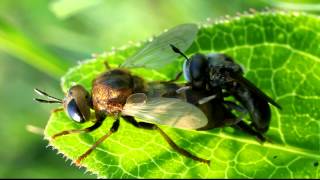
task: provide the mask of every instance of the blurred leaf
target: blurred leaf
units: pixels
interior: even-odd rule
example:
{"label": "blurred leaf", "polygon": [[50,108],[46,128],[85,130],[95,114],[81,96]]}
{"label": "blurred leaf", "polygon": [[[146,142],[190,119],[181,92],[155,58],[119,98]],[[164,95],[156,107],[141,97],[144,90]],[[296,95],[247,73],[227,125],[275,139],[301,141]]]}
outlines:
{"label": "blurred leaf", "polygon": [[49,6],[49,7],[51,10],[57,17],[62,19],[67,18],[83,10],[98,4],[101,0],[54,0]]}
{"label": "blurred leaf", "polygon": [[58,58],[54,56],[33,41],[32,41],[23,33],[16,29],[3,19],[0,19],[0,50],[6,52],[12,56],[17,57],[21,60],[33,66],[43,72],[52,76],[53,77],[58,78],[62,76],[66,71],[69,66],[68,61]]}
{"label": "blurred leaf", "polygon": [[[279,111],[272,107],[272,117],[271,126],[267,135],[274,142],[260,145],[253,137],[234,129],[226,127],[207,131],[189,131],[166,127],[162,127],[178,144],[200,157],[205,157],[212,161],[210,166],[196,162],[182,156],[174,151],[170,147],[160,135],[154,132],[136,128],[124,121],[120,122],[120,127],[118,131],[95,149],[82,163],[90,172],[96,173],[99,177],[116,178],[319,178],[320,170],[318,166],[320,158],[320,125],[319,121],[320,67],[320,52],[319,43],[320,19],[315,16],[293,13],[258,13],[225,20],[218,23],[201,27],[196,41],[187,52],[188,56],[196,52],[208,53],[213,52],[222,52],[231,56],[245,68],[246,77],[281,104],[283,110]],[[105,54],[95,59],[71,69],[63,78],[62,87],[65,92],[72,83],[80,83],[90,90],[91,82],[97,75],[105,70],[103,63],[106,60],[115,66],[135,53],[140,47],[132,45],[117,51]],[[89,148],[99,138],[107,132],[113,121],[110,116],[99,129],[91,133],[75,134],[61,137],[49,143],[69,158],[75,160]],[[78,129],[89,126],[90,122],[83,124],[77,124],[68,118],[64,112],[57,112],[52,114],[44,132],[47,138],[63,130]],[[176,64],[165,68],[164,76],[171,76],[180,71],[181,67]],[[134,71],[140,76],[155,80],[162,79],[152,73],[148,69],[144,71]]]}
{"label": "blurred leaf", "polygon": [[273,6],[280,8],[289,10],[306,11],[319,11],[320,9],[320,5],[318,0],[310,1],[299,1],[297,2],[293,1],[273,0],[263,0],[267,3]]}

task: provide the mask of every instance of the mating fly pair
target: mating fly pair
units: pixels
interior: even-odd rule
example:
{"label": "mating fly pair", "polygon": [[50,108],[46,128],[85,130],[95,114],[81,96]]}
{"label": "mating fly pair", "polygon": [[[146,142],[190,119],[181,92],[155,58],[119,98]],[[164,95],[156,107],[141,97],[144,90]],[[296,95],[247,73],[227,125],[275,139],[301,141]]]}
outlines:
{"label": "mating fly pair", "polygon": [[[91,132],[100,127],[107,116],[114,116],[115,120],[110,130],[76,160],[77,165],[86,157],[103,141],[118,130],[121,118],[138,128],[158,131],[171,147],[179,153],[194,160],[209,164],[210,160],[201,158],[178,146],[158,125],[166,125],[177,128],[196,130],[204,130],[231,125],[239,128],[255,136],[261,141],[265,140],[263,134],[268,128],[270,121],[270,111],[269,102],[279,107],[275,102],[242,76],[242,71],[240,67],[225,55],[218,54],[208,55],[197,54],[189,58],[182,53],[188,49],[196,37],[199,28],[194,24],[183,24],[172,29],[155,38],[152,42],[148,43],[134,55],[128,59],[118,68],[108,70],[93,80],[91,94],[79,84],[71,87],[63,100],[51,96],[41,90],[35,89],[38,94],[48,97],[51,100],[34,99],[43,103],[62,103],[66,114],[73,120],[79,123],[90,121],[95,122],[92,126],[82,129],[67,130],[53,134],[52,139],[69,134]],[[187,84],[175,84],[174,80],[165,82],[145,82],[143,78],[133,75],[126,69],[140,67],[157,69],[175,60],[179,54],[187,58],[182,69]],[[232,113],[233,109],[250,114],[252,126],[247,125],[243,120]],[[232,95],[238,102],[225,101],[224,97]],[[94,110],[96,119],[90,119],[90,109]]]}

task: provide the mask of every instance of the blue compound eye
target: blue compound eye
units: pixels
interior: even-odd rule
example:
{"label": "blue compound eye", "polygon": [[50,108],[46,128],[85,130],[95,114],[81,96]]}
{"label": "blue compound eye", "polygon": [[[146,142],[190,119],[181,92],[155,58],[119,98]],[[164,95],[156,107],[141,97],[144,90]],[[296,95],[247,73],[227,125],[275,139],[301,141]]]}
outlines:
{"label": "blue compound eye", "polygon": [[67,112],[69,117],[75,121],[81,123],[85,121],[85,120],[76,103],[75,99],[73,99],[68,103],[67,108]]}
{"label": "blue compound eye", "polygon": [[191,82],[190,67],[190,61],[186,60],[185,59],[183,66],[183,74],[186,81]]}
{"label": "blue compound eye", "polygon": [[188,68],[190,72],[190,76],[193,81],[198,81],[203,79],[204,77],[204,72],[207,65],[206,57],[202,54],[194,54],[190,59],[190,64]]}

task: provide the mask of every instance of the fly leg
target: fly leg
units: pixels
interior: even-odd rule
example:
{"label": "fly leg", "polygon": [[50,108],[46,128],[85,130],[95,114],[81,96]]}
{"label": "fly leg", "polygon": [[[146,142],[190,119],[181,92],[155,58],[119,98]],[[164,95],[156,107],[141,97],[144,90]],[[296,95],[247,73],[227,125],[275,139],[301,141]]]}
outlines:
{"label": "fly leg", "polygon": [[79,165],[81,161],[85,158],[100,144],[111,135],[117,131],[119,127],[120,123],[119,119],[116,119],[113,124],[108,133],[103,136],[97,141],[84,153],[76,160],[76,165]]}
{"label": "fly leg", "polygon": [[186,150],[178,146],[169,136],[156,125],[154,124],[142,122],[137,122],[133,117],[129,116],[123,116],[124,119],[131,124],[138,128],[141,128],[149,130],[157,130],[167,142],[172,148],[182,155],[183,155],[196,161],[202,162],[208,164],[208,165],[210,164],[210,160],[203,159],[196,156],[192,154]]}
{"label": "fly leg", "polygon": [[92,125],[92,126],[82,129],[78,129],[68,130],[62,131],[53,135],[54,136],[51,136],[52,139],[56,139],[56,138],[64,135],[71,134],[79,133],[88,132],[86,133],[94,131],[96,129],[101,126],[102,122],[103,121],[96,121],[95,124]]}
{"label": "fly leg", "polygon": [[272,142],[264,136],[263,135],[263,134],[255,130],[252,125],[248,125],[247,123],[242,120],[243,116],[249,112],[243,107],[231,101],[225,101],[223,102],[227,107],[227,109],[231,111],[233,109],[241,113],[240,117],[236,118],[237,120],[235,124],[232,125],[237,128],[238,128],[247,133],[256,137],[260,143],[264,143],[265,141]]}
{"label": "fly leg", "polygon": [[256,137],[258,141],[262,144],[267,141],[270,142],[271,142],[270,140],[265,137],[262,133],[258,132],[255,130],[249,125],[245,122],[243,121],[239,121],[237,124],[233,125],[234,127],[238,128],[247,133]]}
{"label": "fly leg", "polygon": [[51,139],[54,139],[61,136],[71,134],[78,133],[82,133],[87,132],[85,133],[91,132],[98,128],[102,125],[102,123],[105,118],[105,116],[102,116],[96,115],[97,120],[92,126],[82,129],[77,129],[61,131],[62,132],[57,133],[52,136],[51,135]]}
{"label": "fly leg", "polygon": [[231,101],[223,101],[223,104],[226,105],[227,109],[230,110],[230,111],[234,109],[235,110],[244,114],[247,114],[248,112],[245,108]]}
{"label": "fly leg", "polygon": [[[233,118],[228,118],[224,120],[227,125],[234,125],[240,122],[241,120],[242,122],[243,117],[248,113],[246,109],[239,105],[231,101],[223,101],[223,103],[228,111],[230,112],[230,115],[229,116]],[[231,113],[232,110],[235,110],[241,113],[239,117],[236,118],[234,114]]]}

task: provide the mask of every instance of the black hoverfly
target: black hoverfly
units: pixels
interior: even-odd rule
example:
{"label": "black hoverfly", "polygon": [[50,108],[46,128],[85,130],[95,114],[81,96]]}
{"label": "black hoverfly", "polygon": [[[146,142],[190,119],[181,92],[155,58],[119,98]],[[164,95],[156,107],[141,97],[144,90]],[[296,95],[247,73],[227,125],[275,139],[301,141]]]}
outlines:
{"label": "black hoverfly", "polygon": [[236,100],[240,102],[240,106],[233,102],[227,102],[227,105],[231,106],[235,109],[240,109],[240,111],[249,113],[252,122],[250,126],[246,125],[242,129],[249,133],[257,136],[259,140],[263,142],[267,140],[261,135],[268,130],[271,118],[271,111],[268,102],[280,109],[281,109],[281,106],[263,92],[247,79],[243,75],[243,70],[239,64],[235,63],[233,59],[225,54],[221,54],[217,53],[205,55],[204,54],[196,53],[189,58],[179,49],[170,43],[170,45],[172,50],[176,53],[182,55],[185,59],[183,66],[183,71],[184,77],[187,81],[186,86],[181,89],[204,89],[212,92],[204,103],[216,98],[216,92],[223,92],[223,97],[233,96]]}

